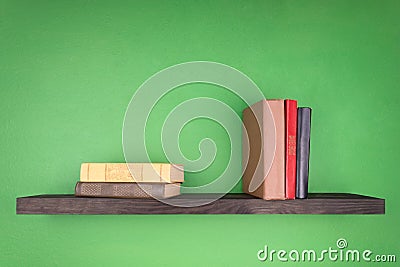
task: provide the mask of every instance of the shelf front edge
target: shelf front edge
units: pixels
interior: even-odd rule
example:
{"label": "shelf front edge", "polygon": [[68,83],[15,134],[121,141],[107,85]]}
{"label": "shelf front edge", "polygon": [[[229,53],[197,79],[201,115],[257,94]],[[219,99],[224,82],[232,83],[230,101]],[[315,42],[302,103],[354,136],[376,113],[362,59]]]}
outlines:
{"label": "shelf front edge", "polygon": [[182,208],[167,205],[152,199],[122,199],[100,198],[91,198],[75,197],[71,195],[46,195],[16,198],[16,214],[23,214],[119,214],[385,214],[385,200],[383,199],[349,194],[315,194],[315,196],[308,199],[301,200],[267,201],[251,197],[241,194],[230,194],[230,195],[203,206]]}

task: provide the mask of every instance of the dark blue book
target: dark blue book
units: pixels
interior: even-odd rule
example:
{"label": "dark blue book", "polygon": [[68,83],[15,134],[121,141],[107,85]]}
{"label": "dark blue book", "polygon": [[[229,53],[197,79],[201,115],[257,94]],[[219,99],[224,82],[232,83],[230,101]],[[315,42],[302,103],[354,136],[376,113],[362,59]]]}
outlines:
{"label": "dark blue book", "polygon": [[310,144],[311,113],[311,108],[306,107],[298,108],[297,135],[297,156],[296,161],[297,165],[296,178],[296,198],[303,199],[307,198],[308,194],[309,168]]}

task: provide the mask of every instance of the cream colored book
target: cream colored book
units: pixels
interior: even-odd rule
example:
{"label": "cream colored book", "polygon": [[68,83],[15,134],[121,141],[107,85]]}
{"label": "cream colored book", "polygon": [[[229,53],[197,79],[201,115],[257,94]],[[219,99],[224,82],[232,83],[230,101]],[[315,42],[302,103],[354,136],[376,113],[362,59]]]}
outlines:
{"label": "cream colored book", "polygon": [[80,174],[80,182],[138,182],[161,183],[171,183],[184,182],[184,174],[183,165],[162,163],[82,163]]}

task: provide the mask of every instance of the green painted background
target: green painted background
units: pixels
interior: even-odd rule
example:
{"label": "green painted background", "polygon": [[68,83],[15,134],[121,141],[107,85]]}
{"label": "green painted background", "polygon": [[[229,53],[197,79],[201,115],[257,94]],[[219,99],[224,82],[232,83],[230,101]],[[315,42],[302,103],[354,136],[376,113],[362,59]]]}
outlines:
{"label": "green painted background", "polygon": [[[268,266],[269,262],[259,263],[255,254],[266,244],[275,249],[323,249],[334,245],[338,238],[346,238],[350,248],[369,249],[382,254],[399,254],[399,167],[400,33],[400,1],[346,1],[0,1],[0,168],[2,172],[0,191],[0,266],[113,266],[117,264],[121,266]],[[72,193],[81,162],[123,161],[121,138],[122,121],[126,107],[135,90],[151,75],[168,66],[192,60],[210,60],[230,65],[242,71],[254,80],[268,98],[295,98],[303,105],[313,106],[313,117],[310,186],[312,192],[352,192],[386,198],[386,215],[364,216],[261,215],[241,216],[16,216],[15,211],[15,197],[47,193]],[[205,135],[214,137],[222,153],[211,174],[224,168],[224,149],[229,147],[225,133],[215,125],[200,120],[188,126],[181,141],[182,147],[189,157],[196,157],[198,136],[193,133],[203,128]],[[243,103],[216,87],[209,85],[187,86],[183,99],[204,95],[223,99],[240,113]],[[152,158],[162,158],[154,144]],[[163,105],[174,106],[175,97]],[[346,264],[325,262],[325,265],[340,266]],[[305,266],[291,262],[281,266]],[[157,132],[148,137],[157,142]],[[240,184],[233,191],[240,192]],[[166,110],[159,109],[161,117]]]}

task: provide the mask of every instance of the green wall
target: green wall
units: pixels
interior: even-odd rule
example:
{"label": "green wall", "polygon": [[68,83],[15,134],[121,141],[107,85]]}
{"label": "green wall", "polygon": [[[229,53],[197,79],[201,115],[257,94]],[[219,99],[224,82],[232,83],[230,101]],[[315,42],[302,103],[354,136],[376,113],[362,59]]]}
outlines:
{"label": "green wall", "polygon": [[[398,171],[400,95],[400,1],[222,1],[0,1],[0,138],[2,181],[0,188],[0,266],[86,266],[90,265],[149,266],[265,266],[273,263],[257,261],[256,253],[266,244],[275,249],[323,249],[335,245],[337,238],[346,238],[350,248],[369,249],[382,254],[398,254],[399,229]],[[47,193],[73,193],[81,162],[124,162],[121,133],[124,112],[134,92],[148,77],[162,69],[175,64],[195,60],[216,61],[235,67],[253,79],[267,98],[297,98],[300,104],[313,107],[310,192],[351,192],[386,198],[386,215],[239,215],[207,216],[203,215],[155,216],[37,216],[15,214],[15,197]],[[208,120],[198,120],[187,126],[181,141],[182,148],[188,157],[197,158],[198,130],[204,129],[204,135],[214,137],[221,153],[207,176],[187,175],[188,183],[196,184],[197,179],[209,179],[224,168],[226,162],[227,134]],[[246,105],[214,85],[189,85],[180,99],[205,96],[222,99],[239,113]],[[158,136],[154,122],[154,131],[149,135],[151,155],[154,160],[164,159],[157,146]],[[173,106],[177,98],[166,98],[164,106]],[[325,261],[324,265],[341,266],[347,263]],[[278,266],[305,265],[275,262]],[[162,117],[167,110],[161,108],[158,112]],[[240,192],[240,184],[232,191]]]}

